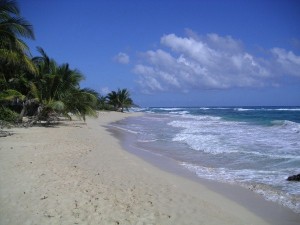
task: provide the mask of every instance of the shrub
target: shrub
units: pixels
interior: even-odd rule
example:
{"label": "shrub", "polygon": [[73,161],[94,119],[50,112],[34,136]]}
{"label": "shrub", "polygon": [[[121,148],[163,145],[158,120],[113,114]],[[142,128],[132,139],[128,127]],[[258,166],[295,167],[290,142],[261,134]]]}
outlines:
{"label": "shrub", "polygon": [[19,115],[15,112],[8,108],[1,106],[0,107],[0,120],[10,122],[15,122],[19,119],[18,118]]}

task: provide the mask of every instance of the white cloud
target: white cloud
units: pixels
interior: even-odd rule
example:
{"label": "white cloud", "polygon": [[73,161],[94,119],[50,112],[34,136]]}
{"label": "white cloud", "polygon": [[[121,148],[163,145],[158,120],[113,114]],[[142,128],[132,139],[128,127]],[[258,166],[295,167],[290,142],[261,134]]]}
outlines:
{"label": "white cloud", "polygon": [[280,71],[283,71],[289,73],[290,75],[299,76],[300,78],[300,56],[295,55],[292,51],[286,51],[285,49],[277,48],[273,48],[271,51],[275,59],[278,64]]}
{"label": "white cloud", "polygon": [[138,75],[138,83],[143,89],[151,92],[158,91],[180,90],[185,92],[191,89],[220,89],[236,87],[261,87],[275,82],[268,82],[282,74],[300,76],[300,57],[283,49],[275,48],[270,51],[273,57],[266,59],[257,57],[245,51],[241,42],[229,36],[222,37],[216,34],[210,34],[200,37],[191,31],[188,32],[193,35],[188,37],[180,37],[173,34],[164,35],[161,39],[161,44],[165,49],[150,50],[142,54],[141,62],[133,68],[133,72]]}
{"label": "white cloud", "polygon": [[126,53],[120,52],[114,57],[114,59],[115,61],[122,64],[128,64],[130,62],[130,58],[129,57]]}

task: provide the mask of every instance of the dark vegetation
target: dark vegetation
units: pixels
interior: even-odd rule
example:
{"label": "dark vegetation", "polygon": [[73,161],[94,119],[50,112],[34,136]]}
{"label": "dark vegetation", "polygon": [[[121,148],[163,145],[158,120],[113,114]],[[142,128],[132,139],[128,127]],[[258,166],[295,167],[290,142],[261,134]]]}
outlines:
{"label": "dark vegetation", "polygon": [[54,59],[50,58],[41,46],[37,48],[39,56],[31,57],[30,50],[23,39],[34,39],[34,33],[32,25],[22,17],[16,2],[11,0],[0,0],[0,121],[4,122],[21,123],[25,117],[27,123],[33,124],[39,121],[45,121],[50,122],[57,119],[60,115],[71,119],[71,115],[75,115],[85,120],[86,116],[97,116],[97,110],[113,110],[122,112],[132,106],[133,102],[127,89],[119,89],[110,93],[106,96],[102,96],[94,90],[87,88],[81,88],[80,83],[85,77],[79,70],[71,68],[68,63],[59,64]]}

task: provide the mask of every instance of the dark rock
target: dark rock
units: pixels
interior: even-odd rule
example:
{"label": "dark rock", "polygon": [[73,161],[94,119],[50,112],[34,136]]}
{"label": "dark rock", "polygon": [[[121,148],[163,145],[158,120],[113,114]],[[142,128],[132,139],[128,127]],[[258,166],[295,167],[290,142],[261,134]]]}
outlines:
{"label": "dark rock", "polygon": [[288,177],[287,180],[290,181],[300,181],[300,174],[296,174],[298,175],[293,175]]}

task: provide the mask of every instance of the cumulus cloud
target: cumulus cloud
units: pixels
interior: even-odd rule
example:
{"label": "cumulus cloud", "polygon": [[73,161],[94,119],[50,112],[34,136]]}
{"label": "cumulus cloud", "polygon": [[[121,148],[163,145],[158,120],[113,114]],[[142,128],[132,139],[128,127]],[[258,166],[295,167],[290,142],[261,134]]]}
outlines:
{"label": "cumulus cloud", "polygon": [[120,52],[114,57],[114,59],[115,61],[122,64],[128,64],[130,62],[130,58],[129,57],[126,53]]}
{"label": "cumulus cloud", "polygon": [[150,92],[159,91],[180,90],[185,92],[194,89],[222,89],[236,87],[261,87],[267,85],[268,81],[282,74],[300,76],[300,57],[294,54],[293,52],[278,48],[273,48],[270,52],[272,57],[267,58],[259,58],[245,51],[241,41],[233,39],[231,36],[222,37],[217,34],[208,34],[202,37],[196,36],[194,32],[192,36],[184,37],[180,37],[174,34],[170,34],[162,36],[160,42],[164,49],[150,50],[141,54],[141,60],[139,64],[135,65],[133,72],[138,75],[138,82],[140,86]]}
{"label": "cumulus cloud", "polygon": [[279,69],[280,71],[284,71],[289,74],[292,75],[300,77],[300,56],[295,55],[292,51],[288,51],[284,49],[278,48],[274,48],[270,51],[273,55],[277,64],[280,68]]}

